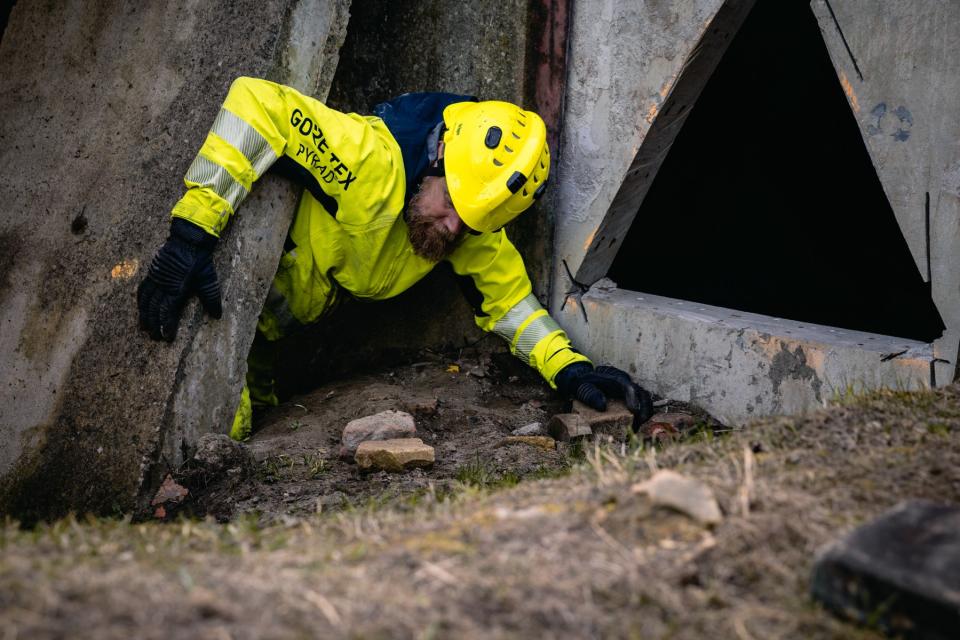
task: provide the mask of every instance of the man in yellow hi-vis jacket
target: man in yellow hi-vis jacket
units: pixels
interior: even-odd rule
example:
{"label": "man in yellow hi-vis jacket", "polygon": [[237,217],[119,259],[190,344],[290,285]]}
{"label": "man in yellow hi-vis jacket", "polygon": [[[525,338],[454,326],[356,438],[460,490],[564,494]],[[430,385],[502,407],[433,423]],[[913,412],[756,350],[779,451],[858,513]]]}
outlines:
{"label": "man in yellow hi-vis jacket", "polygon": [[[611,367],[593,367],[535,298],[522,259],[501,228],[543,195],[550,172],[550,156],[543,119],[512,104],[442,93],[408,94],[376,107],[374,117],[340,113],[289,87],[258,79],[240,78],[233,83],[207,137],[184,179],[188,190],[172,210],[171,235],[159,251],[137,293],[141,325],[155,339],[173,341],[184,302],[195,292],[210,315],[221,317],[220,288],[210,257],[218,238],[257,179],[272,168],[298,181],[305,187],[274,282],[258,324],[258,341],[277,341],[292,325],[316,322],[342,290],[361,299],[380,300],[396,296],[425,276],[439,261],[446,260],[466,283],[478,326],[507,340],[513,353],[538,371],[551,386],[602,411],[608,395],[626,397],[636,413],[651,413],[649,395],[632,382],[627,374]],[[271,386],[249,374],[231,435],[240,439],[250,434],[250,400],[276,403]]]}

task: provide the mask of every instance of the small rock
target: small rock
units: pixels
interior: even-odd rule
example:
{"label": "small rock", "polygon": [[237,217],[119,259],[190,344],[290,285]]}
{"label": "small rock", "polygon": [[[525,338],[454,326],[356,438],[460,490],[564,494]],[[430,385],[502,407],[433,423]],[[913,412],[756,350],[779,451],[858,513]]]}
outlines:
{"label": "small rock", "polygon": [[657,472],[646,482],[635,484],[632,488],[632,493],[644,493],[649,497],[653,504],[671,508],[681,512],[707,525],[717,525],[722,519],[722,514],[711,488],[699,481],[669,470],[662,470]]}
{"label": "small rock", "polygon": [[657,413],[640,427],[639,432],[644,438],[658,442],[670,441],[679,439],[681,435],[693,427],[696,422],[694,416],[684,413],[676,412],[672,413]]}
{"label": "small rock", "polygon": [[821,551],[815,561],[812,579],[812,595],[839,615],[876,627],[891,636],[915,638],[955,638],[960,625],[960,507],[918,500],[903,503]]}
{"label": "small rock", "polygon": [[538,422],[534,422],[516,429],[511,432],[511,435],[516,436],[532,436],[543,435],[544,432],[542,424]]}
{"label": "small rock", "polygon": [[359,418],[349,422],[344,429],[341,440],[340,457],[348,460],[354,457],[360,444],[365,441],[374,440],[381,441],[402,438],[408,438],[417,434],[413,416],[405,412],[388,410],[376,414]]}
{"label": "small rock", "polygon": [[362,470],[380,470],[397,472],[412,468],[432,466],[435,460],[434,448],[425,444],[418,438],[403,438],[377,441],[369,440],[363,442],[358,446],[355,457],[357,463]]}
{"label": "small rock", "polygon": [[546,450],[554,450],[556,447],[556,442],[553,438],[546,436],[508,436],[501,441],[500,446],[504,446],[519,443],[525,444]]}
{"label": "small rock", "polygon": [[229,470],[238,468],[245,469],[252,466],[252,457],[246,445],[236,441],[224,434],[208,434],[201,437],[197,444],[197,449],[193,457],[193,461],[203,468],[209,474],[218,475]]}
{"label": "small rock", "polygon": [[170,474],[168,474],[151,502],[152,506],[168,504],[178,504],[183,501],[189,492],[185,487],[175,482]]}
{"label": "small rock", "polygon": [[402,401],[402,407],[405,411],[417,416],[427,417],[435,415],[438,409],[438,399],[435,397],[414,397]]}
{"label": "small rock", "polygon": [[559,441],[564,442],[568,442],[591,437],[592,431],[584,419],[579,414],[571,413],[569,414],[557,414],[553,416],[547,426],[547,430],[550,436]]}
{"label": "small rock", "polygon": [[634,417],[632,413],[622,401],[610,399],[607,404],[607,410],[600,412],[578,401],[573,401],[573,411],[581,416],[586,422],[594,434],[602,434],[612,436],[614,440],[625,441],[632,428]]}

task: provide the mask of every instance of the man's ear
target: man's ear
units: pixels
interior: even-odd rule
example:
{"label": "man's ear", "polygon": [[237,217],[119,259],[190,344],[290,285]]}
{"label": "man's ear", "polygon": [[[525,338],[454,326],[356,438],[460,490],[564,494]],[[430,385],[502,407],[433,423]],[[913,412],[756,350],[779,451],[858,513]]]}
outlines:
{"label": "man's ear", "polygon": [[441,140],[439,142],[438,140],[437,153],[437,157],[439,158],[443,158],[444,154],[445,143]]}

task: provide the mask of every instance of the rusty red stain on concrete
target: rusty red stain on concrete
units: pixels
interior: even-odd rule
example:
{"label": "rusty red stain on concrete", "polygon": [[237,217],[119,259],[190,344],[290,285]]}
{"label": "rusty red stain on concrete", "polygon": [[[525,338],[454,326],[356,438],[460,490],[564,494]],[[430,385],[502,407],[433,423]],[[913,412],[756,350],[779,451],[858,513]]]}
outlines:
{"label": "rusty red stain on concrete", "polygon": [[531,21],[534,31],[530,39],[534,46],[535,64],[533,94],[534,108],[544,120],[548,130],[548,142],[552,150],[556,151],[558,147],[562,110],[562,100],[565,88],[566,72],[566,57],[569,11],[569,0],[538,0],[531,5]]}
{"label": "rusty red stain on concrete", "polygon": [[842,87],[855,113],[859,113],[860,109],[857,97],[850,82],[844,73],[840,70],[839,74]]}

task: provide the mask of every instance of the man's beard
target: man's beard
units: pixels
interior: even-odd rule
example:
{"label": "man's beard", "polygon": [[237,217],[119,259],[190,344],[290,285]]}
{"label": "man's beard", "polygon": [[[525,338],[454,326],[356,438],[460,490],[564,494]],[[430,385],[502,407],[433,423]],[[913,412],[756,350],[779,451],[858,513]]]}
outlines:
{"label": "man's beard", "polygon": [[420,206],[420,195],[419,191],[409,202],[406,218],[408,229],[408,237],[414,251],[418,256],[433,262],[438,262],[449,256],[459,244],[460,236],[452,232],[433,218],[426,217],[422,212]]}

